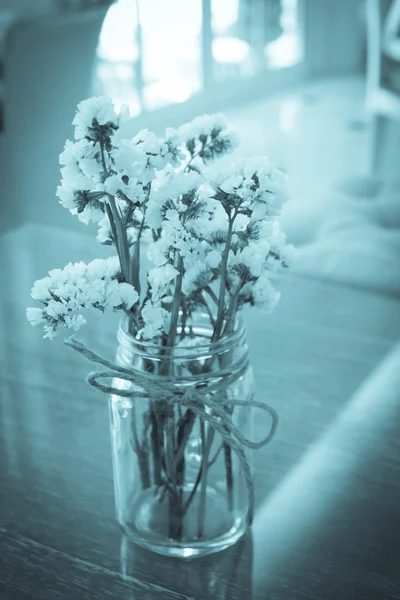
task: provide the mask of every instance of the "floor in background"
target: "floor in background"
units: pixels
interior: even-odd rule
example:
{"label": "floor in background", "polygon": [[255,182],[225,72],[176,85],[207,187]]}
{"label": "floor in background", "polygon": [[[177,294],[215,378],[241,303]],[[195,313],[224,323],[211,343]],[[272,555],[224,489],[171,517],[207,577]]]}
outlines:
{"label": "floor in background", "polygon": [[292,200],[285,205],[282,215],[282,225],[290,240],[300,247],[296,267],[299,271],[369,287],[381,292],[400,294],[400,176],[398,170],[398,160],[400,144],[400,125],[394,124],[388,129],[382,156],[381,185],[376,193],[370,194],[371,188],[364,185],[367,169],[367,156],[369,140],[369,129],[364,108],[364,81],[359,76],[315,81],[267,99],[225,113],[243,141],[239,154],[250,155],[266,154],[288,174]]}
{"label": "floor in background", "polygon": [[[289,184],[292,200],[285,208],[283,219],[290,236],[296,243],[307,242],[313,239],[335,200],[334,184],[342,178],[366,176],[369,130],[364,109],[364,80],[360,77],[353,77],[319,80],[301,85],[292,90],[225,112],[230,123],[238,130],[242,143],[239,154],[252,155],[268,154],[289,176]],[[382,175],[389,179],[397,176],[400,139],[400,127],[393,127],[388,136],[383,163]]]}

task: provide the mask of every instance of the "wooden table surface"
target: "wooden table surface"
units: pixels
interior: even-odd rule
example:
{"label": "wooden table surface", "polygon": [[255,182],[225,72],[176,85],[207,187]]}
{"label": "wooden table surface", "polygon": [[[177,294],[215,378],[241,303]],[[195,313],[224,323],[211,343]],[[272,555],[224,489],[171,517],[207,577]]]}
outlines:
{"label": "wooden table surface", "polygon": [[[44,276],[48,269],[108,252],[86,237],[29,225],[0,238],[0,363],[1,367],[0,434],[0,600],[100,600],[114,598],[121,600],[242,600],[373,600],[400,599],[400,346],[395,346],[399,336],[400,300],[375,293],[291,275],[282,282],[282,301],[271,317],[255,310],[245,314],[259,399],[266,399],[280,414],[280,426],[272,444],[255,453],[256,518],[252,531],[233,548],[213,556],[186,562],[162,557],[139,549],[123,538],[115,521],[107,399],[83,383],[89,365],[58,341],[43,340],[40,330],[27,324],[24,313],[34,279]],[[80,337],[111,358],[115,350],[115,318],[90,322]],[[361,391],[356,391],[389,352],[389,358]]]}

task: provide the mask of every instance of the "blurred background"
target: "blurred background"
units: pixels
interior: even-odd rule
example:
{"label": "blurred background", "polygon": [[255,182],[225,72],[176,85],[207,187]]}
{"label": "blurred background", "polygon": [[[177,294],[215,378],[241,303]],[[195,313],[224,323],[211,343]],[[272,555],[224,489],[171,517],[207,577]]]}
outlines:
{"label": "blurred background", "polygon": [[26,223],[40,223],[52,227],[86,232],[84,226],[58,205],[55,191],[60,179],[58,157],[66,139],[73,136],[71,123],[78,101],[93,95],[110,95],[117,104],[128,104],[139,128],[147,127],[161,133],[166,126],[176,126],[202,113],[224,112],[243,142],[236,155],[268,155],[288,175],[292,201],[285,206],[281,221],[289,240],[299,246],[297,271],[349,281],[400,296],[400,178],[398,174],[400,141],[400,0],[115,0],[0,0],[0,231],[7,232]]}

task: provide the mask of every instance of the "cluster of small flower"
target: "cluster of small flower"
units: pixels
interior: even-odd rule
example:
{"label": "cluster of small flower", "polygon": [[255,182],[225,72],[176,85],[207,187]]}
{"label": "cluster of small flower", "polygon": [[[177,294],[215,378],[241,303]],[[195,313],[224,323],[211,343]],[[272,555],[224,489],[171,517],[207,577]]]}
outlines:
{"label": "cluster of small flower", "polygon": [[[208,169],[208,162],[232,150],[237,146],[236,136],[228,127],[223,115],[203,115],[176,130],[168,129],[163,139],[146,129],[132,135],[133,120],[124,106],[118,114],[111,100],[104,98],[91,98],[80,103],[74,120],[75,142],[67,141],[60,157],[62,181],[57,191],[61,204],[86,223],[92,221],[98,224],[98,240],[103,244],[115,245],[118,255],[114,259],[69,265],[63,271],[57,270],[35,284],[31,294],[45,305],[43,309],[28,309],[28,318],[33,324],[44,323],[47,337],[55,336],[60,324],[76,330],[83,322],[82,309],[123,309],[133,315],[138,338],[153,340],[168,332],[178,309],[191,311],[208,306],[205,296],[215,304],[209,314],[218,307],[217,320],[222,320],[246,303],[266,306],[270,311],[280,298],[272,283],[276,271],[291,263],[294,247],[287,245],[277,219],[287,198],[285,175],[265,157],[237,160],[215,175]],[[147,288],[142,296],[142,302],[133,308],[140,294],[139,251],[141,241],[146,234],[151,237],[147,255],[152,265],[147,274]]]}
{"label": "cluster of small flower", "polygon": [[223,172],[216,176],[213,183],[217,190],[227,195],[232,206],[239,207],[241,211],[248,210],[254,220],[273,218],[279,215],[283,204],[289,197],[286,190],[286,178],[283,172],[281,171],[265,157],[246,158],[236,161]]}
{"label": "cluster of small flower", "polygon": [[69,329],[77,330],[86,322],[81,312],[86,309],[96,309],[100,311],[111,310],[130,309],[138,300],[138,295],[133,286],[124,282],[119,282],[120,268],[117,256],[107,259],[96,259],[88,264],[81,262],[67,265],[64,269],[56,269],[49,272],[48,276],[35,282],[31,294],[34,299],[39,301],[43,304],[43,308],[27,308],[27,319],[34,325],[44,324],[45,337],[52,338],[56,336],[61,325]]}
{"label": "cluster of small flower", "polygon": [[280,296],[271,283],[272,276],[283,267],[291,266],[294,253],[294,246],[286,244],[286,238],[280,227],[278,219],[284,202],[288,199],[286,187],[286,176],[264,156],[250,159],[240,159],[212,178],[212,184],[215,190],[215,196],[221,203],[225,211],[234,222],[231,247],[228,258],[228,285],[231,296],[236,297],[237,307],[247,302],[253,305],[263,305],[269,312],[274,308]]}
{"label": "cluster of small flower", "polygon": [[[62,180],[57,192],[61,204],[85,223],[102,221],[102,229],[108,219],[104,205],[109,195],[131,206],[139,206],[144,203],[148,195],[149,183],[155,179],[157,170],[163,170],[167,165],[177,167],[185,156],[178,148],[179,139],[175,130],[168,130],[165,139],[158,138],[155,134],[145,129],[131,137],[130,133],[132,120],[125,106],[118,115],[111,100],[101,97],[86,100],[80,103],[73,122],[75,126],[75,143],[68,140],[60,157]],[[99,240],[105,237],[100,233]]]}
{"label": "cluster of small flower", "polygon": [[219,157],[227,152],[232,151],[240,144],[235,132],[228,127],[225,117],[221,114],[198,116],[189,123],[181,126],[178,130],[178,137],[190,155],[191,159],[199,157],[204,163]]}

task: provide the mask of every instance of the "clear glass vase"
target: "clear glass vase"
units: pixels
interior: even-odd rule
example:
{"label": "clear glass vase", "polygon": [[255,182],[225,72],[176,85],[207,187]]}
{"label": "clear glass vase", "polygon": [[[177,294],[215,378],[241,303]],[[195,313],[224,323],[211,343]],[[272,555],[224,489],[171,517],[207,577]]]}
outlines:
{"label": "clear glass vase", "polygon": [[[128,333],[128,322],[122,319],[118,333],[117,364],[142,377],[144,373],[149,384],[136,385],[122,378],[113,380],[114,388],[135,393],[135,397],[111,396],[110,403],[112,449],[117,519],[127,536],[140,545],[162,554],[181,557],[193,557],[220,551],[234,544],[246,532],[249,503],[247,484],[240,460],[222,432],[229,431],[229,422],[236,426],[246,438],[252,438],[252,409],[248,406],[232,405],[233,400],[251,400],[253,392],[253,375],[249,364],[246,336],[242,321],[238,318],[233,332],[218,342],[211,342],[212,330],[207,315],[198,315],[183,332],[178,329],[179,344],[172,348],[141,342]],[[245,455],[248,466],[251,452],[246,448]]]}

